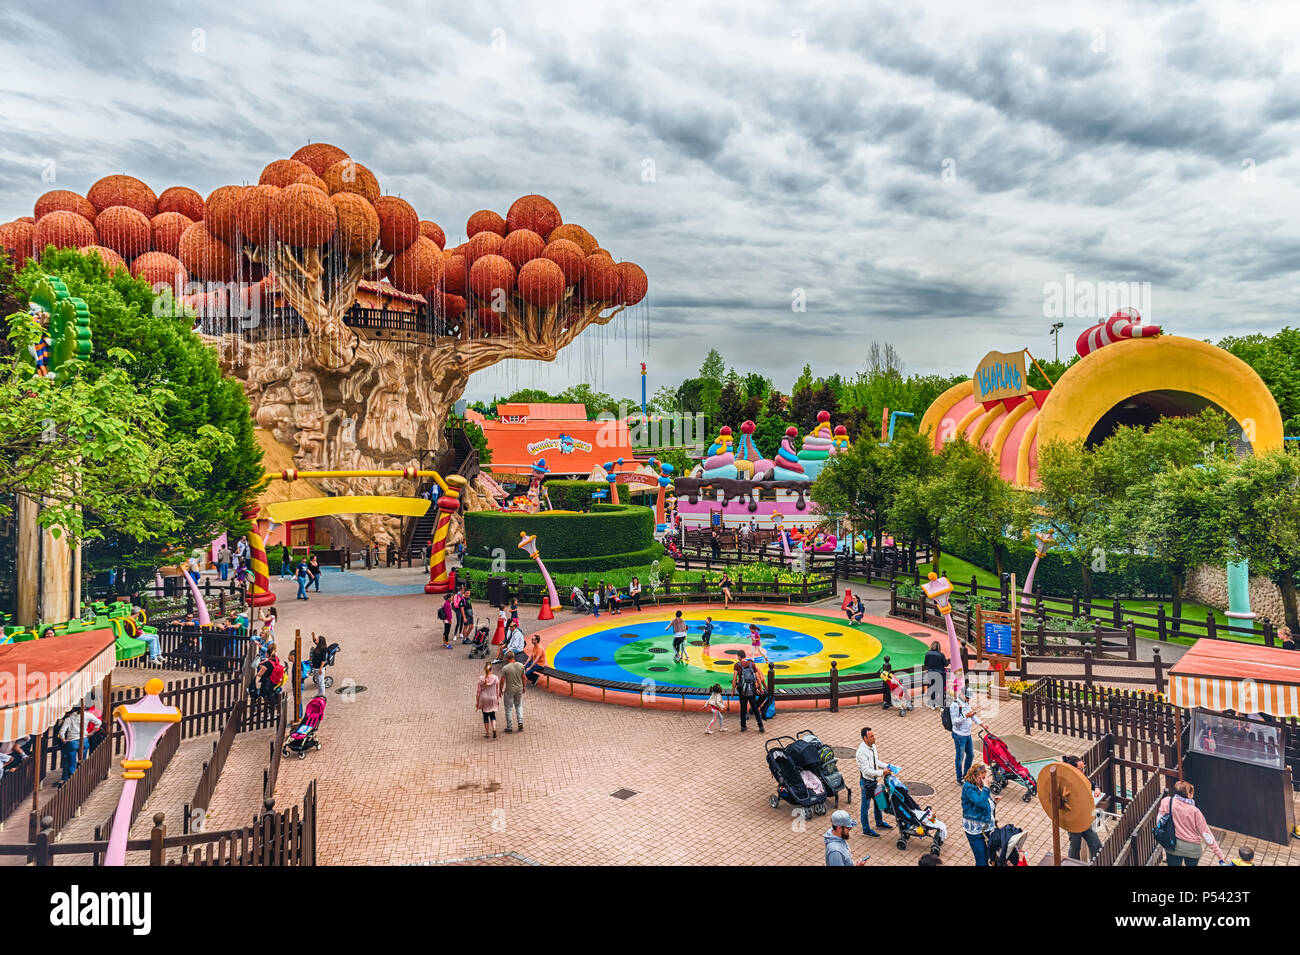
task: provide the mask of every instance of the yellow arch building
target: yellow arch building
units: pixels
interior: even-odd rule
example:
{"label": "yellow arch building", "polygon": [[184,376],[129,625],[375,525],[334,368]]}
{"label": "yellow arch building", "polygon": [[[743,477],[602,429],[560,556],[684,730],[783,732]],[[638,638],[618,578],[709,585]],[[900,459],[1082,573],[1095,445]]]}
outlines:
{"label": "yellow arch building", "polygon": [[1149,423],[1161,417],[1194,414],[1206,407],[1218,407],[1233,419],[1256,454],[1282,447],[1283,429],[1279,408],[1263,381],[1249,365],[1222,349],[1201,341],[1168,335],[1150,338],[1120,340],[1097,349],[1067,370],[1051,389],[997,401],[977,402],[973,379],[960,383],[945,391],[924,414],[919,430],[930,438],[936,451],[960,434],[992,453],[1004,480],[1023,486],[1036,485],[1038,447],[1051,442],[1080,439],[1094,443],[1105,438],[1117,425]]}

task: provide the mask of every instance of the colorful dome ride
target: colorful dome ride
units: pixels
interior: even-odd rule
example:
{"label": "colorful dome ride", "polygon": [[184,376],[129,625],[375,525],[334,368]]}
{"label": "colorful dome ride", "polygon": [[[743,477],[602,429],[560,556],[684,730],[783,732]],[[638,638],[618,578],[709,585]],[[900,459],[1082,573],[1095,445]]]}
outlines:
{"label": "colorful dome ride", "polygon": [[719,438],[709,447],[708,454],[703,463],[703,474],[704,478],[723,479],[735,479],[739,477],[739,472],[735,462],[735,456],[731,449],[733,440],[730,427],[724,426],[720,429]]}
{"label": "colorful dome ride", "polygon": [[796,428],[792,426],[786,429],[786,435],[783,439],[775,461],[774,474],[776,481],[807,481],[811,480],[799,455],[794,451],[792,442],[796,438],[798,433]]}
{"label": "colorful dome ride", "polygon": [[804,439],[802,447],[797,456],[810,480],[815,480],[829,458],[835,451],[832,432],[829,423],[830,413],[823,410],[818,412],[817,419],[818,423]]}

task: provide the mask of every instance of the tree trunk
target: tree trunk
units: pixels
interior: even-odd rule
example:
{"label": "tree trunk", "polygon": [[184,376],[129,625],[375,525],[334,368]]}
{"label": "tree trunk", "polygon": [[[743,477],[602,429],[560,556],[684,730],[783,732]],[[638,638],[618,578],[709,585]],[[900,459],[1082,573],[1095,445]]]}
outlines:
{"label": "tree trunk", "polygon": [[1002,579],[1004,571],[1004,548],[1000,545],[993,545],[993,553],[995,561],[995,569],[999,582]]}
{"label": "tree trunk", "polygon": [[1283,602],[1286,625],[1291,629],[1293,633],[1300,634],[1300,616],[1297,609],[1297,591],[1294,574],[1290,570],[1284,569],[1278,574],[1279,586]]}
{"label": "tree trunk", "polygon": [[1181,618],[1182,603],[1185,580],[1185,571],[1180,568],[1173,568],[1171,572],[1171,608],[1173,617],[1177,619]]}
{"label": "tree trunk", "polygon": [[939,535],[936,531],[931,537],[932,561],[932,569],[935,573],[939,573],[940,553]]}
{"label": "tree trunk", "polygon": [[[346,324],[361,279],[385,266],[389,257],[378,248],[342,262],[323,262],[320,250],[277,246],[273,249],[245,248],[248,257],[273,269],[279,292],[307,325],[307,338],[274,337],[274,322],[264,323],[263,337],[246,340],[233,333],[206,338],[216,347],[224,372],[242,379],[255,423],[292,452],[298,470],[392,470],[418,464],[421,451],[432,450],[434,461],[445,446],[444,426],[453,404],[463,395],[470,374],[508,358],[550,361],[591,324],[607,324],[622,308],[583,299],[571,288],[559,304],[546,309],[528,305],[516,294],[505,305],[499,334],[483,337],[470,336],[471,303],[457,335],[426,337],[426,341],[398,341],[383,332]],[[414,483],[400,478],[321,479],[322,490],[335,495],[411,495]],[[361,514],[337,518],[356,540],[400,544],[402,518]]]}
{"label": "tree trunk", "polygon": [[1090,601],[1092,594],[1092,589],[1091,568],[1085,556],[1081,561],[1081,572],[1083,588],[1083,596]]}

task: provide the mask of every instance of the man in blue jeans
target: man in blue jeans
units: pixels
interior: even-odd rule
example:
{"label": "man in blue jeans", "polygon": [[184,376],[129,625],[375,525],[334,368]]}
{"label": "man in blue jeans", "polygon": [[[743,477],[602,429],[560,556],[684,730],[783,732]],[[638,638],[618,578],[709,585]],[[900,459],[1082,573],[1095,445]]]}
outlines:
{"label": "man in blue jeans", "polygon": [[309,599],[306,592],[311,577],[307,562],[305,558],[300,560],[296,570],[296,577],[298,585],[298,593],[296,599],[305,600]]}
{"label": "man in blue jeans", "polygon": [[955,749],[955,766],[957,783],[961,784],[974,759],[974,750],[972,738],[973,724],[982,725],[973,706],[964,698],[953,699],[948,705],[952,724],[952,733]]}
{"label": "man in blue jeans", "polygon": [[[879,837],[878,829],[889,829],[893,827],[884,821],[881,809],[874,799],[878,785],[882,784],[887,767],[880,762],[876,749],[874,731],[869,727],[864,727],[861,732],[862,741],[856,751],[855,758],[860,774],[861,803],[860,808],[861,822],[864,835],[871,837]],[[869,813],[874,807],[876,829],[871,829]]]}

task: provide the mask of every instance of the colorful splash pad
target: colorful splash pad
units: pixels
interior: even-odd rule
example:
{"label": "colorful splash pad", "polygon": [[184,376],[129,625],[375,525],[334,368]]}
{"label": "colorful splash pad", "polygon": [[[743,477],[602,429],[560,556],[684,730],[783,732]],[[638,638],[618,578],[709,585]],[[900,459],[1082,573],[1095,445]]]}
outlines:
{"label": "colorful splash pad", "polygon": [[[835,661],[842,680],[876,674],[886,653],[896,671],[920,665],[927,645],[907,632],[916,627],[879,617],[867,617],[862,624],[849,624],[842,614],[831,611],[779,611],[763,606],[744,606],[727,610],[705,605],[687,605],[682,614],[688,624],[686,664],[674,662],[670,627],[676,608],[571,619],[542,632],[548,667],[583,678],[616,683],[704,689],[717,682],[728,688],[733,666],[742,649],[751,660],[756,652],[750,642],[749,623],[759,626],[762,649],[757,651],[764,669],[771,662],[778,678],[823,679],[829,686],[831,663]],[[706,615],[713,618],[714,630],[707,654],[700,636]]]}

